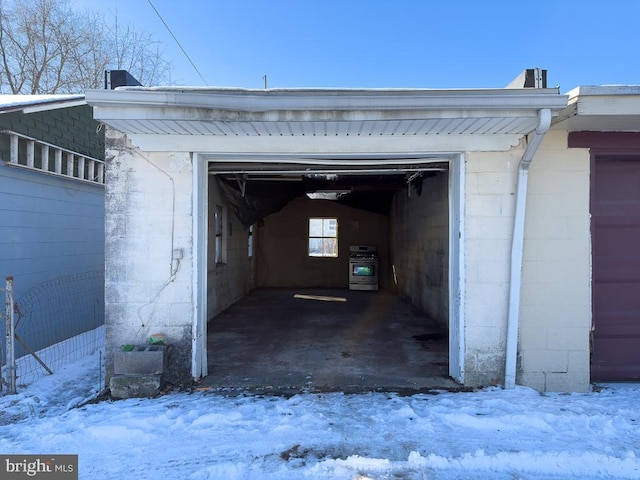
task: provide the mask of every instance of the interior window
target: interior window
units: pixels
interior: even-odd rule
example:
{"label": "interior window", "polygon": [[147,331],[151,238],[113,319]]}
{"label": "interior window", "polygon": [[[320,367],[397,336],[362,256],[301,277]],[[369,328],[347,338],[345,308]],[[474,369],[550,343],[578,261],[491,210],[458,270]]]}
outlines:
{"label": "interior window", "polygon": [[224,214],[224,210],[222,206],[216,204],[215,215],[215,263],[218,264],[224,263],[225,259],[224,250],[224,243],[223,230],[224,220],[223,216]]}
{"label": "interior window", "polygon": [[338,222],[336,218],[309,218],[309,256],[318,257],[338,257]]}

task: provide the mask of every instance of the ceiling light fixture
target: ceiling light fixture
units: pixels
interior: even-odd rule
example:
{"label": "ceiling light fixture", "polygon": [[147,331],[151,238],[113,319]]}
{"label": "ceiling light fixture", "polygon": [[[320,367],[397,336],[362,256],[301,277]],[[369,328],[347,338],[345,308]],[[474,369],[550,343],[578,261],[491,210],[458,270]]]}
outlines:
{"label": "ceiling light fixture", "polygon": [[352,190],[319,190],[314,192],[306,193],[307,197],[311,199],[337,200],[344,195],[350,194]]}

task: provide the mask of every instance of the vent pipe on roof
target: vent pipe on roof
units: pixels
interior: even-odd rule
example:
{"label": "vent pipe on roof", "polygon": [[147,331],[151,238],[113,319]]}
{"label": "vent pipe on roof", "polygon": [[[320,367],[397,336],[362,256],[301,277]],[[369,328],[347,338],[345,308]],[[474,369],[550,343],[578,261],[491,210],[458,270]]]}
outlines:
{"label": "vent pipe on roof", "polygon": [[516,89],[525,88],[547,88],[547,69],[531,68],[525,70],[509,84],[506,88]]}
{"label": "vent pipe on roof", "polygon": [[141,86],[143,85],[126,70],[105,70],[105,89],[114,89],[121,86]]}
{"label": "vent pipe on roof", "polygon": [[541,143],[551,124],[551,109],[541,109],[538,113],[538,125],[530,137],[519,165],[516,192],[516,199],[511,254],[511,261],[509,291],[509,304],[508,311],[505,368],[505,379],[504,388],[509,389],[515,388],[518,339],[520,302],[524,240],[524,235],[529,167]]}

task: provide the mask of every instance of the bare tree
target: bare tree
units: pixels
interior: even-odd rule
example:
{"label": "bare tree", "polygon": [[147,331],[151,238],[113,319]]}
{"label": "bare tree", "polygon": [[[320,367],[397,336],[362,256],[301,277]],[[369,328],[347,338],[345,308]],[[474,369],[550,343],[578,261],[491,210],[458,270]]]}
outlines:
{"label": "bare tree", "polygon": [[115,20],[112,25],[107,26],[105,36],[107,48],[110,53],[110,68],[128,70],[142,85],[157,85],[162,82],[168,83],[170,76],[170,63],[163,59],[165,52],[162,44],[154,40],[151,34],[135,28],[131,24],[125,25],[120,24],[116,13]]}
{"label": "bare tree", "polygon": [[104,69],[126,69],[145,85],[168,83],[171,65],[163,58],[161,46],[151,36],[130,26],[123,29],[117,23],[110,25],[95,15],[77,12],[72,9],[68,0],[0,0],[0,92],[18,94],[80,93],[89,88],[100,88],[104,80]]}

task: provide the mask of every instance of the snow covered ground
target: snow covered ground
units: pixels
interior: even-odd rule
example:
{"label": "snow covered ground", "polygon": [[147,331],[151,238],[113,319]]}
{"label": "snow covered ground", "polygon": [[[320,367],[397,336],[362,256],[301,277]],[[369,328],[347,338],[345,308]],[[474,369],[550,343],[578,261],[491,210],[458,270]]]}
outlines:
{"label": "snow covered ground", "polygon": [[100,379],[99,356],[89,356],[14,394],[0,397],[0,454],[79,454],[79,479],[307,479],[610,479],[640,479],[640,384],[610,384],[589,394],[544,394],[522,387],[509,391],[494,388],[472,393],[446,393],[403,397],[393,394],[301,394],[288,398],[272,396],[223,395],[208,391],[173,393],[154,399],[136,399],[88,404],[83,403],[96,394]]}

